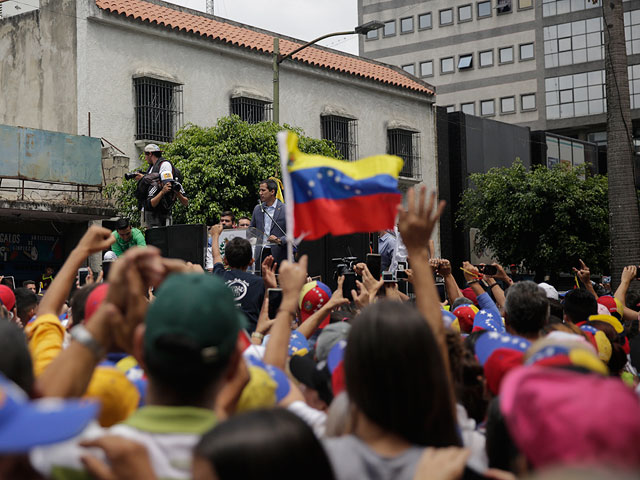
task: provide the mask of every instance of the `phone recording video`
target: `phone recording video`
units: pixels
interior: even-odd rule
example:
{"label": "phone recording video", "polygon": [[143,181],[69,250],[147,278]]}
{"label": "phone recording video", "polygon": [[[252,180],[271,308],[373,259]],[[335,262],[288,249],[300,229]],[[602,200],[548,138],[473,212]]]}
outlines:
{"label": "phone recording video", "polygon": [[498,272],[497,267],[493,265],[473,265],[478,269],[479,273],[486,275],[496,275]]}
{"label": "phone recording video", "polygon": [[282,288],[270,288],[267,290],[268,300],[268,319],[275,319],[278,311],[280,307],[282,300]]}
{"label": "phone recording video", "polygon": [[376,280],[380,279],[381,273],[381,254],[373,254],[371,253],[366,255],[366,264],[369,271]]}
{"label": "phone recording video", "polygon": [[88,268],[84,267],[78,269],[78,283],[80,287],[85,286],[86,282],[89,272]]}
{"label": "phone recording video", "polygon": [[356,279],[356,274],[353,272],[348,272],[344,274],[344,279],[342,287],[343,298],[350,300],[348,301],[353,301],[352,290],[357,290]]}

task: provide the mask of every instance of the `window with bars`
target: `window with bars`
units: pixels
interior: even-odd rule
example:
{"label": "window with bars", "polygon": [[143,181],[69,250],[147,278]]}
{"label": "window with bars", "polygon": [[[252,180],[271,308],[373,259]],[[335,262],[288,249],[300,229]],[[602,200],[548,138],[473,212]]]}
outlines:
{"label": "window with bars", "polygon": [[356,160],[358,157],[357,132],[357,120],[349,118],[332,115],[323,115],[321,118],[321,132],[322,138],[333,142],[336,148],[345,160]]}
{"label": "window with bars", "polygon": [[232,97],[230,103],[230,113],[234,115],[238,115],[242,120],[248,123],[253,124],[265,121],[270,121],[272,118],[272,103],[266,101],[245,97]]}
{"label": "window with bars", "polygon": [[147,77],[134,78],[136,125],[136,140],[151,140],[159,142],[168,142],[172,141],[176,132],[183,125],[183,85]]}
{"label": "window with bars", "polygon": [[418,133],[404,129],[389,129],[387,132],[387,141],[388,139],[387,152],[390,154],[400,156],[404,161],[403,167],[399,176],[417,179],[421,178],[420,163],[420,138]]}

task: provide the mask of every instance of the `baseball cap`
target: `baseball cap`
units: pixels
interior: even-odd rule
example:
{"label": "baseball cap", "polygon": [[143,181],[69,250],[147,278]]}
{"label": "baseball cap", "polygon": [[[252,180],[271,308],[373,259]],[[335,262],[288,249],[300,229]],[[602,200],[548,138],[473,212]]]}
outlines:
{"label": "baseball cap", "polygon": [[344,370],[344,353],[346,348],[347,342],[346,340],[340,340],[334,345],[329,353],[327,361],[327,365],[331,374],[331,379],[332,389],[334,396],[345,390],[346,384]]}
{"label": "baseball cap", "polygon": [[111,250],[110,250],[105,253],[103,258],[103,262],[113,262],[117,260],[117,256],[116,253]]}
{"label": "baseball cap", "polygon": [[475,345],[475,351],[479,362],[483,367],[488,388],[495,395],[499,395],[502,381],[507,372],[518,366],[522,365],[524,357],[524,352],[530,347],[531,343],[526,339],[512,335],[489,331],[478,338]]}
{"label": "baseball cap", "polygon": [[548,336],[535,342],[530,348],[525,356],[524,365],[533,365],[551,367],[576,367],[594,373],[598,373],[604,375],[608,375],[608,370],[605,364],[601,361],[592,345],[575,335],[570,335],[576,337],[576,340],[567,338],[567,336],[558,336],[552,337]]}
{"label": "baseball cap", "polygon": [[463,333],[470,333],[473,327],[474,318],[478,311],[478,308],[474,305],[460,305],[453,310],[453,314],[458,318],[460,330]]}
{"label": "baseball cap", "polygon": [[294,378],[304,385],[318,392],[318,395],[325,403],[330,404],[333,398],[332,385],[332,378],[328,368],[327,362],[321,362],[317,363],[313,360],[311,352],[304,355],[296,355],[291,357],[289,365],[290,371]]}
{"label": "baseball cap", "polygon": [[275,395],[275,399],[276,403],[280,401],[290,393],[290,385],[289,380],[285,373],[280,369],[272,365],[267,364],[253,356],[249,356],[245,358],[251,366],[259,368],[265,371],[276,384]]}
{"label": "baseball cap", "polygon": [[599,315],[593,315],[589,316],[588,321],[601,321],[609,324],[614,327],[615,331],[619,334],[624,331],[624,327],[620,322],[618,318],[613,315],[603,315],[597,314]]}
{"label": "baseball cap", "polygon": [[106,297],[108,292],[109,287],[109,283],[102,283],[93,289],[87,298],[85,305],[85,313],[83,321],[85,322],[88,321],[102,303]]}
{"label": "baseball cap", "polygon": [[31,401],[21,389],[0,373],[0,453],[15,453],[26,452],[35,446],[46,445],[63,441],[79,434],[98,413],[98,404],[87,400],[66,400],[49,398]]}
{"label": "baseball cap", "polygon": [[545,282],[543,282],[538,284],[538,286],[544,290],[546,295],[549,299],[559,300],[559,295],[557,289],[551,285]]}
{"label": "baseball cap", "polygon": [[446,329],[448,328],[459,333],[460,329],[458,319],[452,312],[447,310],[441,309],[442,319]]}
{"label": "baseball cap", "polygon": [[8,286],[4,285],[0,285],[0,300],[1,304],[5,306],[8,310],[12,310],[15,305],[15,295],[13,291]]}
{"label": "baseball cap", "polygon": [[477,312],[473,320],[473,325],[472,332],[484,330],[497,332],[500,333],[506,333],[505,327],[501,317],[499,317],[492,313],[484,309]]}
{"label": "baseball cap", "polygon": [[214,276],[195,273],[171,274],[162,284],[156,294],[156,298],[147,311],[144,339],[145,358],[152,359],[155,365],[168,371],[175,371],[177,364],[182,370],[191,367],[203,367],[225,361],[235,349],[240,329],[245,327],[246,322],[243,314],[236,308],[233,294],[221,279]]}
{"label": "baseball cap", "polygon": [[508,373],[503,381],[500,396],[500,408],[514,442],[536,469],[554,465],[581,464],[592,464],[636,468],[640,467],[640,404],[632,389],[628,388],[620,379],[576,372],[569,370],[529,366],[515,369]]}
{"label": "baseball cap", "polygon": [[144,151],[145,152],[161,152],[161,151],[160,147],[156,144],[149,144],[145,146]]}
{"label": "baseball cap", "polygon": [[326,326],[319,335],[316,345],[315,352],[316,360],[321,361],[326,360],[333,346],[338,342],[347,338],[347,337],[352,326],[347,322],[337,322]]}
{"label": "baseball cap", "polygon": [[616,298],[610,295],[604,295],[597,299],[598,304],[604,305],[609,311],[610,315],[612,315],[619,320],[621,320],[623,313],[624,307],[622,303]]}
{"label": "baseball cap", "polygon": [[[302,289],[299,298],[300,318],[301,322],[306,321],[310,316],[321,308],[331,298],[332,293],[329,287],[324,283],[317,281],[313,281],[305,284]],[[319,328],[323,328],[330,323],[330,315],[326,315],[328,316],[320,323]]]}

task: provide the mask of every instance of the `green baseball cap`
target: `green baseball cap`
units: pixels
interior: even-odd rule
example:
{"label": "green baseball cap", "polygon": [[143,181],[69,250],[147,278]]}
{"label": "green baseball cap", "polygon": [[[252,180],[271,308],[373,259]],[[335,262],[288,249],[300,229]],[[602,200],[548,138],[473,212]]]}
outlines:
{"label": "green baseball cap", "polygon": [[233,294],[221,279],[207,274],[190,273],[186,274],[172,274],[165,280],[156,293],[156,298],[151,304],[147,312],[144,339],[145,357],[152,360],[155,365],[165,366],[172,371],[176,365],[199,367],[218,364],[228,359],[236,345],[239,331],[245,327],[245,318],[235,305]]}

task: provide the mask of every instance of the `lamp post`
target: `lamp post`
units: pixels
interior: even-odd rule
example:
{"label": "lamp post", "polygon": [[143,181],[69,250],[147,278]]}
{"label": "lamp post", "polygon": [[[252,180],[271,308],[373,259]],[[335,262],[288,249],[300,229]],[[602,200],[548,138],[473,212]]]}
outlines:
{"label": "lamp post", "polygon": [[371,21],[355,27],[353,31],[338,32],[326,34],[304,44],[285,55],[281,55],[279,49],[279,38],[274,37],[273,60],[273,121],[279,124],[279,66],[283,61],[304,49],[320,41],[330,37],[357,34],[365,35],[369,32],[384,27],[383,23],[379,21]]}

